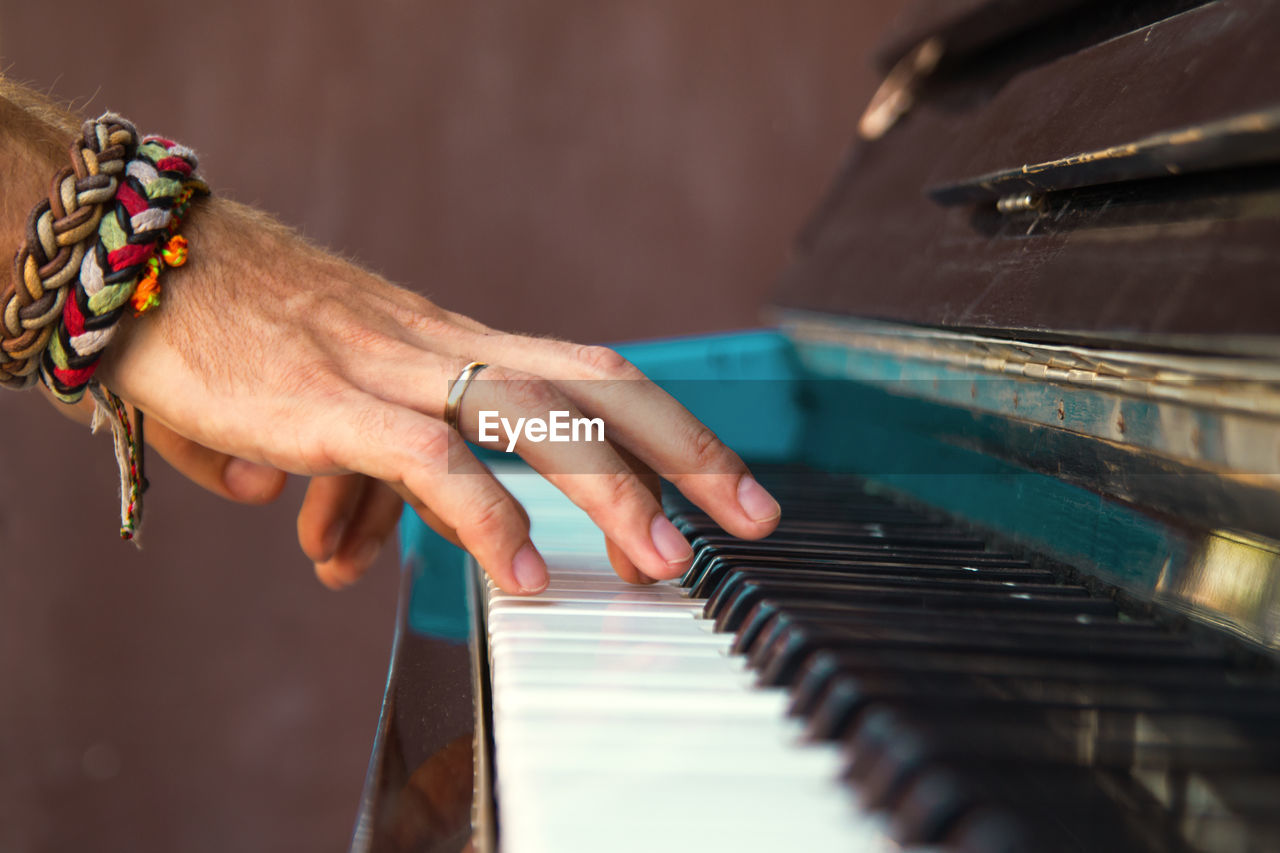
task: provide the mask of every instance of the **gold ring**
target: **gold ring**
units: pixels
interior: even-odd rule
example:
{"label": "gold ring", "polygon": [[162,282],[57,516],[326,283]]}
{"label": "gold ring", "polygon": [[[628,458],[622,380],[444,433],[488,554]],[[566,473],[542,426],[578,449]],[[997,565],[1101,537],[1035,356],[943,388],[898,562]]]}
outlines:
{"label": "gold ring", "polygon": [[448,426],[455,430],[459,430],[458,421],[461,401],[471,381],[488,364],[480,362],[472,362],[462,369],[458,376],[451,384],[449,392],[444,405],[444,420]]}

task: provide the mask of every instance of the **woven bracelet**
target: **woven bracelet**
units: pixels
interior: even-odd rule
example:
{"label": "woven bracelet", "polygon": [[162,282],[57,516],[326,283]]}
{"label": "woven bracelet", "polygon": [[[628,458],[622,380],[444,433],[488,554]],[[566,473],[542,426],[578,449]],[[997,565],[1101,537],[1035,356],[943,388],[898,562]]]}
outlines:
{"label": "woven bracelet", "polygon": [[131,306],[138,315],[159,305],[159,276],[165,267],[185,264],[188,245],[177,232],[193,196],[209,193],[208,186],[196,175],[197,159],[193,151],[162,137],[148,136],[139,142],[133,124],[111,113],[84,124],[83,141],[71,146],[72,165],[56,174],[48,199],[39,203],[29,216],[26,238],[15,259],[15,278],[0,295],[4,311],[0,332],[0,385],[28,389],[39,379],[63,402],[76,403],[88,390],[95,403],[93,429],[110,424],[120,476],[122,538],[134,539],[141,523],[142,495],[146,487],[143,465],[143,413],[135,408],[132,420],[125,402],[93,378],[102,354],[125,311]]}
{"label": "woven bracelet", "polygon": [[[193,195],[209,193],[207,185],[196,175],[197,159],[193,151],[161,137],[149,136],[142,141],[119,183],[111,210],[100,220],[97,243],[84,256],[73,296],[65,301],[61,323],[43,355],[42,370],[44,381],[58,398],[69,403],[77,402],[84,394],[104,350],[115,333],[119,319],[131,304],[141,313],[159,304],[158,277],[164,266],[186,263],[186,243],[177,233]],[[135,300],[141,282],[144,290],[141,299]]]}
{"label": "woven bracelet", "polygon": [[137,150],[137,134],[132,124],[110,113],[83,124],[82,137],[70,146],[70,165],[54,175],[47,198],[39,202],[28,217],[24,240],[14,259],[14,278],[0,292],[3,313],[0,325],[0,385],[18,389],[31,387],[39,377],[41,358],[54,334],[87,251],[94,245],[104,210],[114,203],[120,177]]}

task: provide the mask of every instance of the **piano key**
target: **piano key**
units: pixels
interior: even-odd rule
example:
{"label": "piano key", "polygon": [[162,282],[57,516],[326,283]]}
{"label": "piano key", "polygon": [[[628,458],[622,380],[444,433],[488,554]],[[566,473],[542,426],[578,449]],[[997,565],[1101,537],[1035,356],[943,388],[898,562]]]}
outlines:
{"label": "piano key", "polygon": [[764,548],[747,550],[735,545],[733,550],[724,552],[696,551],[692,565],[681,582],[699,597],[709,597],[726,573],[745,567],[791,566],[798,569],[806,568],[835,571],[845,568],[851,572],[883,569],[892,571],[906,567],[916,567],[922,570],[950,568],[979,575],[986,569],[999,569],[1027,580],[1048,579],[1052,576],[1040,570],[1032,569],[1020,561],[974,552],[965,552],[960,554],[921,550],[891,550],[844,549],[817,550],[805,548],[772,550]]}
{"label": "piano key", "polygon": [[906,633],[886,635],[845,626],[824,625],[811,628],[788,624],[779,634],[771,646],[752,658],[750,662],[760,670],[762,683],[777,685],[794,685],[805,664],[812,655],[825,651],[850,652],[913,652],[920,655],[939,654],[960,654],[959,661],[971,654],[978,659],[1020,657],[1044,657],[1076,660],[1081,662],[1115,660],[1166,666],[1182,665],[1192,667],[1221,663],[1222,656],[1210,649],[1188,648],[1173,642],[1128,642],[1122,645],[1108,642],[1104,639],[1091,643],[1056,646],[1042,641],[1020,640],[1015,637],[990,636],[975,638],[958,637],[952,642],[939,642],[924,636]]}

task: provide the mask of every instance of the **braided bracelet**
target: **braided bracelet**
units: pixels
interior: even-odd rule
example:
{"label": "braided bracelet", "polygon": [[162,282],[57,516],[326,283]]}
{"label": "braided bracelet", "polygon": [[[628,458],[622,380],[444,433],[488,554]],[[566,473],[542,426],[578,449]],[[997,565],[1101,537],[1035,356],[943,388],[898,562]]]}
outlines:
{"label": "braided bracelet", "polygon": [[45,351],[42,362],[43,379],[57,398],[72,404],[80,399],[94,374],[102,353],[114,335],[120,318],[131,302],[139,313],[155,307],[159,299],[158,276],[165,264],[177,266],[186,262],[186,242],[176,233],[194,194],[208,194],[208,186],[194,173],[198,163],[193,151],[161,137],[149,136],[142,141],[119,183],[111,211],[100,220],[97,243],[84,256],[74,294],[65,301],[61,323]]}
{"label": "braided bracelet", "polygon": [[4,321],[0,322],[0,385],[18,389],[30,387],[37,380],[41,358],[61,319],[67,298],[88,248],[96,242],[98,229],[105,209],[112,204],[118,189],[118,180],[137,148],[137,134],[132,124],[111,113],[83,124],[82,138],[70,146],[71,165],[60,170],[52,180],[48,197],[35,206],[27,220],[25,238],[14,260],[14,278],[0,293]]}
{"label": "braided bracelet", "polygon": [[126,307],[139,315],[159,305],[159,275],[166,266],[181,266],[187,259],[187,243],[177,232],[192,198],[210,191],[196,174],[197,160],[193,151],[162,137],[148,136],[139,143],[134,125],[111,113],[83,125],[83,141],[71,146],[72,165],[56,174],[47,200],[39,202],[29,217],[26,238],[15,259],[15,278],[0,295],[4,311],[0,329],[0,385],[22,389],[41,379],[60,400],[75,404],[88,389],[95,403],[93,428],[110,423],[121,482],[121,537],[132,540],[141,523],[142,495],[147,485],[143,471],[143,413],[136,409],[132,422],[124,401],[92,377]]}

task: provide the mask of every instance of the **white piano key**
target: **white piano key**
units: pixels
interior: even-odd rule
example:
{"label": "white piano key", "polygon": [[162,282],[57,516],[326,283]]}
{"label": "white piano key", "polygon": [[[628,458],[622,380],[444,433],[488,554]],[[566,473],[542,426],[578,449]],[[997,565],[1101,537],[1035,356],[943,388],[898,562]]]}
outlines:
{"label": "white piano key", "polygon": [[579,640],[589,641],[593,638],[615,641],[660,641],[668,643],[699,644],[727,650],[732,643],[732,637],[704,632],[689,622],[686,634],[669,630],[671,623],[665,620],[623,621],[598,616],[591,619],[566,620],[559,622],[543,619],[507,619],[501,634],[493,640],[497,643],[520,642],[532,638]]}
{"label": "white piano key", "polygon": [[560,613],[569,612],[589,612],[603,614],[612,612],[643,613],[643,608],[654,607],[680,611],[690,615],[701,616],[702,606],[700,602],[674,597],[625,592],[563,592],[556,589],[541,592],[536,603],[530,602],[527,597],[515,596],[504,596],[490,601],[490,612],[512,609],[528,612],[547,611]]}
{"label": "white piano key", "polygon": [[597,657],[606,665],[609,659],[617,657],[630,659],[657,658],[668,656],[687,658],[715,658],[730,666],[743,667],[743,658],[728,655],[731,640],[720,635],[712,635],[715,642],[704,641],[693,644],[664,640],[660,637],[648,638],[641,642],[631,642],[591,636],[566,639],[538,636],[523,637],[516,641],[506,636],[496,638],[497,642],[490,645],[491,659],[499,654],[562,655]]}

